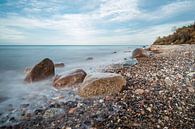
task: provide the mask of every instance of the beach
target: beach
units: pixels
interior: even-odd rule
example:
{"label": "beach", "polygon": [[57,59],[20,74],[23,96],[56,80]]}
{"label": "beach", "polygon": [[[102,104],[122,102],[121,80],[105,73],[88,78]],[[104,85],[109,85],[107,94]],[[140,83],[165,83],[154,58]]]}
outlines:
{"label": "beach", "polygon": [[[1,126],[1,128],[41,128],[54,129],[58,128],[67,129],[78,129],[76,128],[86,129],[125,128],[161,128],[165,129],[174,128],[180,129],[185,128],[195,128],[195,114],[194,110],[195,104],[194,88],[195,84],[194,72],[195,62],[195,45],[187,45],[158,45],[152,46],[152,50],[159,51],[151,57],[147,58],[139,58],[138,63],[132,66],[118,67],[104,69],[104,72],[118,73],[124,76],[127,82],[121,92],[114,94],[88,98],[80,98],[73,101],[64,102],[54,101],[46,107],[41,109],[37,109],[30,113],[24,110],[23,119],[11,125]],[[13,117],[11,121],[15,121]],[[25,109],[25,104],[23,108]]]}

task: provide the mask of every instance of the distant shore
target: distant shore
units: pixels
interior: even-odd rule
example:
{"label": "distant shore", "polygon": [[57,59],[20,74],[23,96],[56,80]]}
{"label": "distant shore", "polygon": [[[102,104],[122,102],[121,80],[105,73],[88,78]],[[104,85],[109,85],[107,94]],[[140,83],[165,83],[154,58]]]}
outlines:
{"label": "distant shore", "polygon": [[[141,58],[137,60],[140,62],[132,66],[109,70],[104,71],[119,73],[125,77],[127,81],[127,84],[121,92],[117,94],[88,99],[84,99],[63,103],[53,103],[46,109],[42,109],[38,110],[30,116],[26,115],[26,119],[11,127],[16,128],[64,128],[62,129],[87,128],[95,129],[104,128],[162,128],[166,129],[171,128],[194,128],[194,115],[195,117],[194,108],[195,104],[194,100],[195,84],[195,77],[194,73],[195,65],[195,45],[154,45],[152,49],[160,51],[151,58]],[[54,114],[57,112],[57,116],[50,118],[46,118],[42,116],[49,110],[50,110],[52,114],[51,108]],[[9,126],[4,126],[3,128],[9,128]]]}

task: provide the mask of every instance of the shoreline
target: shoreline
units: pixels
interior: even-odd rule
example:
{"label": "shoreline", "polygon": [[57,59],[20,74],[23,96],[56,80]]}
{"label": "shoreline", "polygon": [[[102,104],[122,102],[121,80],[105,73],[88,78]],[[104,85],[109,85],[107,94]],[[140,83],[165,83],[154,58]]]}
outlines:
{"label": "shoreline", "polygon": [[[158,49],[160,53],[151,58],[142,58],[138,59],[138,63],[132,66],[113,70],[108,72],[119,73],[125,77],[127,81],[127,84],[121,92],[117,94],[87,99],[83,99],[75,101],[71,101],[64,103],[54,103],[45,109],[37,110],[32,116],[28,114],[24,114],[25,119],[19,123],[13,126],[13,128],[57,128],[57,127],[66,129],[75,128],[89,128],[93,129],[106,128],[163,128],[193,128],[195,122],[193,119],[195,115],[193,111],[195,106],[194,95],[194,75],[190,76],[191,70],[195,63],[195,45],[153,45],[154,49]],[[51,118],[43,115],[50,109],[53,109],[54,115],[57,111],[57,116]],[[9,128],[9,126],[4,126],[0,128]]]}

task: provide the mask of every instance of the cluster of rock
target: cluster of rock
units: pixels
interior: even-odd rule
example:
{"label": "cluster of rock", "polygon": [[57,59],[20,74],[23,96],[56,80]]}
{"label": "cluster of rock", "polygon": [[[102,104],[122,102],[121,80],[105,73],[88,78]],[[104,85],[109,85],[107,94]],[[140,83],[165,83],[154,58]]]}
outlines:
{"label": "cluster of rock", "polygon": [[162,37],[162,38],[160,37],[152,44],[157,45],[163,45],[178,44],[195,44],[195,22],[193,25],[185,26],[181,28],[176,29],[176,31],[172,34],[168,36]]}
{"label": "cluster of rock", "polygon": [[124,85],[125,86],[126,85],[126,81],[123,76],[122,76],[118,74],[108,73],[96,73],[87,75],[87,74],[84,70],[80,69],[76,69],[76,70],[71,72],[64,75],[56,75],[54,78],[55,72],[55,65],[51,59],[46,58],[39,63],[35,65],[32,69],[28,69],[28,72],[25,81],[30,83],[34,82],[39,81],[53,77],[54,77],[53,82],[53,86],[58,89],[63,88],[77,86],[79,86],[78,91],[79,95],[83,97],[90,97],[102,95],[117,93],[121,91]]}

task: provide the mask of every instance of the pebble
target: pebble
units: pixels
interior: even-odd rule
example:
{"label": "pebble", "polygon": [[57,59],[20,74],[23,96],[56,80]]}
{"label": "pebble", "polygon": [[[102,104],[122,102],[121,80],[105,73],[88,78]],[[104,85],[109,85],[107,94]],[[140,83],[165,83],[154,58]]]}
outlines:
{"label": "pebble", "polygon": [[172,84],[172,82],[169,77],[166,77],[165,80],[166,85],[171,86]]}
{"label": "pebble", "polygon": [[137,94],[143,94],[145,90],[141,89],[136,89],[135,92]]}
{"label": "pebble", "polygon": [[195,91],[193,87],[187,87],[188,91],[193,93]]}
{"label": "pebble", "polygon": [[67,112],[70,114],[72,114],[76,111],[77,107],[73,108],[72,108]]}
{"label": "pebble", "polygon": [[57,108],[51,108],[47,110],[46,110],[43,116],[43,118],[47,119],[48,118],[57,117],[55,116],[61,115],[65,113],[63,109]]}
{"label": "pebble", "polygon": [[102,99],[100,99],[99,102],[102,103],[105,101]]}

